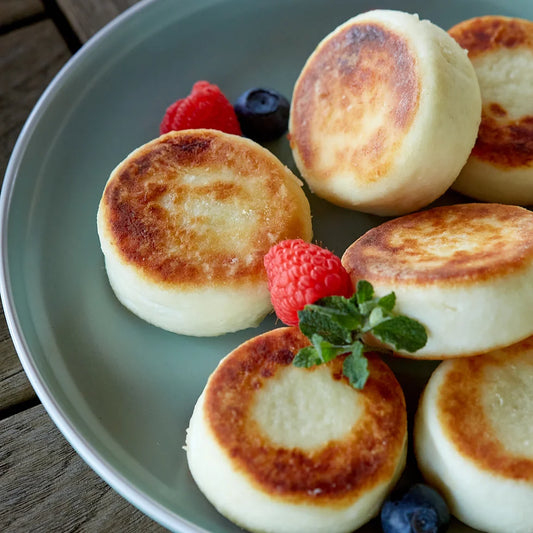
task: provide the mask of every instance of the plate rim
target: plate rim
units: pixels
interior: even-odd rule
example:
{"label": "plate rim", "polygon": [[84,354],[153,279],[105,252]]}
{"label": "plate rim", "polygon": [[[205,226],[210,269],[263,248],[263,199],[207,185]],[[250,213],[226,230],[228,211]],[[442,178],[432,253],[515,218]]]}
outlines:
{"label": "plate rim", "polygon": [[33,357],[17,313],[14,294],[12,288],[8,256],[8,222],[13,195],[19,168],[29,144],[35,127],[62,86],[64,80],[83,58],[92,54],[106,38],[129,20],[160,0],[141,0],[118,15],[87,40],[65,63],[54,76],[36,102],[26,120],[18,136],[8,161],[0,192],[0,296],[8,329],[18,358],[29,381],[45,410],[63,436],[89,467],[103,480],[132,505],[167,529],[174,530],[178,525],[183,533],[210,533],[204,529],[173,512],[138,488],[97,452],[70,420],[50,390],[34,362]]}

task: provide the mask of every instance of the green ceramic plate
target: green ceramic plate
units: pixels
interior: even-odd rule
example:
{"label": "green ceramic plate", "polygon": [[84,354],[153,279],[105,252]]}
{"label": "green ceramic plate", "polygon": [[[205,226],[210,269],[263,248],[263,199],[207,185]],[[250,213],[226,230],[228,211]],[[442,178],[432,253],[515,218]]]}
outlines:
{"label": "green ceramic plate", "polygon": [[[2,297],[11,332],[24,368],[50,416],[81,456],[114,488],[151,517],[172,530],[184,532],[236,532],[240,530],[221,517],[197,490],[189,473],[182,445],[193,406],[209,375],[221,357],[249,337],[276,326],[271,316],[259,328],[217,338],[196,339],[171,334],[146,324],[125,310],[115,299],[107,281],[96,232],[95,215],[100,196],[110,171],[133,149],[158,135],[158,125],[167,104],[188,93],[194,81],[204,78],[221,86],[231,100],[251,86],[272,86],[289,96],[303,63],[320,39],[345,20],[362,11],[378,7],[415,12],[446,28],[463,19],[477,15],[498,13],[533,18],[533,5],[530,0],[412,0],[375,2],[364,0],[163,0],[142,2],[96,35],[65,67],[43,95],[24,128],[8,166],[1,198],[2,244]],[[340,254],[359,234],[379,222],[379,218],[342,210],[310,196],[316,239]],[[405,389],[411,412],[424,382],[434,365],[399,361],[393,365]],[[295,168],[285,139],[269,147],[291,168]],[[379,522],[373,521],[361,531],[380,531]],[[472,531],[455,522],[452,532]],[[406,475],[417,478],[412,459]]]}

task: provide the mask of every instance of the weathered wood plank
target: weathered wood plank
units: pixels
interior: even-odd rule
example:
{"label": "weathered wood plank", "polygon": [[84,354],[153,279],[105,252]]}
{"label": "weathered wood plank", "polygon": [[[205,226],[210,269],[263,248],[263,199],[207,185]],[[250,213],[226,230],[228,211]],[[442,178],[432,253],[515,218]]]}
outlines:
{"label": "weathered wood plank", "polygon": [[57,3],[72,27],[82,42],[86,41],[106,24],[122,12],[140,0],[110,0],[103,2],[100,0],[86,0],[82,2],[78,0],[57,0]]}
{"label": "weathered wood plank", "polygon": [[13,25],[26,19],[31,18],[44,13],[44,8],[40,0],[0,0],[0,28]]}
{"label": "weathered wood plank", "polygon": [[[144,515],[115,492],[88,467],[71,447],[53,424],[41,405],[28,408],[36,398],[19,362],[0,308],[0,410],[3,414],[14,413],[0,421],[0,531],[7,533],[25,531],[40,532],[63,531],[80,531],[163,532],[163,528]],[[23,124],[38,98],[52,78],[71,55],[55,24],[46,15],[39,0],[0,0],[0,23],[5,31],[0,36],[0,179],[4,174],[8,159]],[[87,36],[134,2],[130,0],[97,1],[81,2],[74,0],[75,6],[96,10],[87,16],[86,24]],[[99,22],[90,24],[91,17]]]}
{"label": "weathered wood plank", "polygon": [[0,169],[0,177],[3,177],[9,157],[21,128],[29,113],[43,91],[54,76],[71,55],[52,21],[48,20],[43,21],[15,30],[0,36],[0,100]]}
{"label": "weathered wood plank", "polygon": [[11,408],[20,403],[35,400],[36,396],[23,370],[13,345],[4,317],[3,309],[0,309],[0,412]]}
{"label": "weathered wood plank", "polygon": [[[0,179],[3,179],[8,160],[17,137],[30,111],[52,78],[70,56],[68,50],[51,20],[45,20],[12,31],[0,36],[0,117]],[[0,317],[0,411],[11,408],[18,403],[34,399],[35,395],[23,371],[12,343],[2,310]],[[26,2],[20,2],[21,6]]]}
{"label": "weathered wood plank", "polygon": [[0,421],[0,530],[4,533],[18,533],[25,531],[36,533],[48,533],[54,531],[102,532],[107,531],[161,533],[165,530],[130,504],[104,482],[85,464],[55,427],[43,407],[39,405]]}

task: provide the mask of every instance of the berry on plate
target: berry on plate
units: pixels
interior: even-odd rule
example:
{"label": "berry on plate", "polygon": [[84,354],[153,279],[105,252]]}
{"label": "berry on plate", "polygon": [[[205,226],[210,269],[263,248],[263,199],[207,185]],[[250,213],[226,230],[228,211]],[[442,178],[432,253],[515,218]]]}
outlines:
{"label": "berry on plate", "polygon": [[175,130],[207,128],[222,131],[226,133],[242,135],[241,129],[234,108],[218,86],[205,81],[199,81],[194,84],[191,92],[188,96],[173,103],[167,109],[160,125],[160,135]]}
{"label": "berry on plate", "polygon": [[274,140],[278,138],[287,131],[288,125],[290,106],[289,102],[285,97],[275,90],[262,88],[252,88],[241,94],[235,103],[234,108],[244,135],[258,142],[266,142]]}
{"label": "berry on plate", "polygon": [[272,247],[264,258],[272,304],[279,319],[288,325],[298,325],[298,314],[305,306],[325,297],[334,295],[350,297],[354,291],[351,280],[338,257],[328,250],[317,245],[306,242],[301,239],[288,239],[280,242]]}
{"label": "berry on plate", "polygon": [[414,485],[404,494],[397,497],[393,496],[386,500],[382,507],[381,514],[381,522],[384,533],[443,533],[447,530],[450,520],[450,513],[444,500],[436,490],[425,484],[419,483]]}

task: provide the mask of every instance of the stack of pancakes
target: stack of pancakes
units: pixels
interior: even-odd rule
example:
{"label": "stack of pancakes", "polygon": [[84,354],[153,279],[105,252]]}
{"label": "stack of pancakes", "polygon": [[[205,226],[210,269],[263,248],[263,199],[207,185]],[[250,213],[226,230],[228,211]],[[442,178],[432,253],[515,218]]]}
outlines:
{"label": "stack of pancakes", "polygon": [[[532,202],[528,135],[501,152],[499,143],[507,131],[528,131],[530,119],[513,96],[490,95],[491,74],[512,55],[513,64],[530,64],[531,28],[525,21],[491,17],[459,25],[448,33],[415,15],[376,9],[348,20],[324,39],[307,61],[294,88],[289,138],[297,166],[313,192],[341,206],[382,215],[401,215],[424,207],[448,189],[469,159],[454,187],[477,198],[501,203],[456,205],[431,209],[393,219],[367,232],[345,251],[342,260],[354,283],[365,278],[380,296],[395,291],[398,312],[419,320],[428,330],[428,344],[415,354],[397,353],[413,359],[446,359],[430,379],[419,406],[414,433],[416,453],[422,473],[444,494],[453,514],[471,526],[495,533],[531,533],[533,529],[533,324],[533,212],[506,203]],[[302,370],[291,364],[296,353],[310,342],[295,328],[280,328],[247,341],[224,358],[210,377],[194,409],[187,435],[187,457],[192,475],[203,493],[221,513],[250,531],[280,533],[349,533],[375,516],[404,469],[407,445],[407,418],[404,395],[393,373],[377,355],[369,355],[369,378],[363,390],[353,389],[342,372],[343,356],[323,365]],[[216,335],[256,325],[271,308],[263,264],[264,254],[279,240],[295,238],[311,239],[311,211],[298,179],[269,152],[248,139],[211,130],[186,130],[161,136],[130,154],[111,174],[98,209],[98,231],[110,282],[118,299],[138,316],[160,327],[187,335]],[[492,45],[480,51],[480,35]]]}
{"label": "stack of pancakes", "polygon": [[439,207],[397,218],[368,231],[347,249],[342,260],[353,281],[364,278],[372,283],[379,297],[395,290],[398,311],[418,319],[428,330],[428,344],[414,354],[397,354],[419,359],[445,359],[431,377],[419,405],[414,432],[415,449],[421,472],[444,495],[453,514],[470,526],[492,533],[527,533],[533,531],[533,366],[533,213],[525,208],[507,205],[478,203]]}
{"label": "stack of pancakes", "polygon": [[477,139],[473,151],[453,186],[458,191],[480,200],[525,205],[533,205],[533,22],[521,19],[494,15],[473,18],[459,23],[449,30],[450,35],[464,48],[468,50],[469,57],[475,69],[482,95],[482,117]]}
{"label": "stack of pancakes", "polygon": [[[391,220],[368,231],[347,249],[341,259],[354,284],[364,278],[372,284],[378,297],[394,291],[397,297],[397,311],[418,319],[428,330],[428,344],[414,354],[400,352],[395,355],[415,359],[445,359],[430,379],[418,409],[414,433],[416,454],[422,474],[444,495],[453,514],[471,526],[491,533],[529,533],[533,526],[530,502],[533,495],[533,325],[533,213],[521,207],[498,204],[461,204],[430,209]],[[383,500],[396,482],[404,466],[407,432],[405,398],[392,372],[376,354],[369,357],[370,378],[361,392],[352,388],[342,374],[342,358],[307,370],[290,365],[296,352],[310,342],[295,328],[280,328],[250,340],[224,358],[208,382],[194,410],[187,436],[187,453],[191,472],[200,489],[221,513],[251,532],[351,532],[377,514]],[[502,495],[501,504],[494,505],[494,497]]]}

